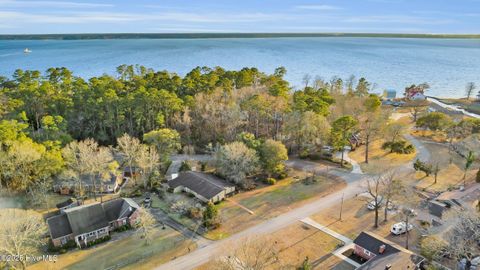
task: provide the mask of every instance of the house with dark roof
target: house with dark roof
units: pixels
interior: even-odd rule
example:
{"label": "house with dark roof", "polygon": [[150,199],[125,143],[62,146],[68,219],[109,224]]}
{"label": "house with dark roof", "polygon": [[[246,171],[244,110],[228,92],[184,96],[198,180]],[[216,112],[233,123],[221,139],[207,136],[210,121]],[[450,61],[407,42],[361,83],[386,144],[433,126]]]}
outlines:
{"label": "house with dark roof", "polygon": [[424,260],[424,258],[382,237],[370,232],[362,232],[353,242],[354,246],[353,249],[353,253],[363,259],[364,263],[356,269],[382,270],[389,269],[419,269],[420,265]]}
{"label": "house with dark roof", "polygon": [[[92,180],[90,177],[82,177],[81,181],[83,189],[87,192],[92,192],[96,190],[97,193],[115,193],[119,189],[119,185],[122,180],[120,176],[115,174],[110,174],[106,178],[99,176],[96,177],[95,182],[95,189]],[[57,181],[53,186],[53,190],[63,195],[71,194],[79,187],[79,183],[78,179],[70,179],[68,180]]]}
{"label": "house with dark roof", "polygon": [[80,247],[86,247],[88,243],[95,240],[109,235],[110,231],[127,224],[134,225],[138,216],[139,205],[129,198],[121,198],[101,203],[96,203],[88,205],[84,205],[65,209],[60,214],[47,219],[47,223],[53,245],[57,247],[65,245],[68,241],[73,240]]}
{"label": "house with dark roof", "polygon": [[229,195],[235,192],[235,186],[226,182],[223,180],[211,174],[202,173],[200,172],[188,171],[179,173],[178,177],[177,177],[172,180],[168,181],[168,185],[174,192],[178,192],[183,191],[194,195],[195,197],[204,202],[210,202],[215,203],[225,199]]}

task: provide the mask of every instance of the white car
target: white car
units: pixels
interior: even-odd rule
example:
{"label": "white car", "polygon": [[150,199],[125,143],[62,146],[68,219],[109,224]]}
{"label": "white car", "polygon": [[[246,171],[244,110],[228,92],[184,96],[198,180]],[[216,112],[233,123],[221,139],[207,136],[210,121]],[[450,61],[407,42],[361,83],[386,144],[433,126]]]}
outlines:
{"label": "white car", "polygon": [[390,230],[392,234],[397,235],[399,235],[407,232],[407,230],[409,231],[413,229],[413,225],[409,223],[408,226],[407,226],[405,222],[401,222],[397,223],[396,222],[393,226],[392,224],[391,230]]}
{"label": "white car", "polygon": [[[367,208],[370,210],[375,210],[376,206],[376,203],[374,199],[373,201],[372,201],[367,204]],[[379,208],[382,207],[382,202],[380,199],[379,204]]]}

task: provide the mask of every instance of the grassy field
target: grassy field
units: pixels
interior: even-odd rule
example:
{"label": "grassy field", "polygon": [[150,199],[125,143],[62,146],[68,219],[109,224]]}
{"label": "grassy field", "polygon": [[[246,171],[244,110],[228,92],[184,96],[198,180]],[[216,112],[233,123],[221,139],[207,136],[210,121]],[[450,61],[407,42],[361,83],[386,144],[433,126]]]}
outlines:
{"label": "grassy field", "polygon": [[[321,176],[319,181],[314,184],[306,185],[300,181],[295,182],[291,177],[280,181],[275,185],[257,189],[252,191],[239,194],[230,199],[234,201],[228,201],[222,202],[219,206],[220,211],[220,216],[223,222],[221,227],[215,230],[209,232],[206,236],[212,239],[221,239],[226,237],[233,233],[240,231],[267,219],[277,216],[294,208],[298,207],[312,199],[320,197],[342,188],[346,185],[344,182],[336,179],[323,177]],[[237,203],[253,211],[254,215],[248,212],[237,205]]]}
{"label": "grassy field", "polygon": [[480,114],[480,102],[476,101],[473,97],[469,101],[465,98],[462,98],[458,99],[438,99],[442,102],[449,105],[455,105],[460,106],[466,110],[473,113]]}
{"label": "grassy field", "polygon": [[351,158],[358,162],[364,172],[369,173],[375,173],[383,171],[389,167],[393,167],[401,165],[413,160],[416,154],[415,153],[409,154],[403,154],[389,153],[389,151],[384,151],[381,147],[384,141],[382,140],[378,140],[371,143],[369,149],[369,162],[367,165],[365,162],[365,146],[361,146],[354,151],[349,154],[350,158]]}
{"label": "grassy field", "polygon": [[[188,248],[191,242],[185,240],[185,238],[175,231],[168,228],[164,230],[159,228],[155,230],[152,243],[146,247],[144,240],[135,235],[132,235],[120,240],[107,242],[107,243],[93,248],[82,250],[72,251],[59,256],[57,263],[51,263],[43,262],[32,265],[28,269],[34,270],[63,269],[105,269],[118,264],[126,264],[126,269],[150,269],[155,266],[170,260],[177,256],[183,255],[188,252]],[[196,247],[192,246],[189,248],[193,249]]]}
{"label": "grassy field", "polygon": [[[438,161],[440,171],[439,171],[436,184],[433,175],[426,177],[424,173],[420,172],[417,172],[414,177],[417,182],[416,187],[420,189],[424,189],[428,191],[441,192],[446,191],[450,188],[463,184],[463,182],[465,159],[454,152],[448,152],[448,146],[431,143],[423,143],[429,152],[434,154],[432,158],[429,162],[435,165]],[[467,182],[473,182],[477,171],[478,170],[474,169],[467,172]],[[480,164],[478,161],[471,167],[476,169]]]}

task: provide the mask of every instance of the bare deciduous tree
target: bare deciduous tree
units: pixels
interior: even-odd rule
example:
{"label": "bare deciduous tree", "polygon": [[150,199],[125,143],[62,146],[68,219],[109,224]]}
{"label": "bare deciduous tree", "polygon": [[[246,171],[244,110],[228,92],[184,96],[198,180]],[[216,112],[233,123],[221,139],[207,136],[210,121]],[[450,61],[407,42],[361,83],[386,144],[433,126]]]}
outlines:
{"label": "bare deciduous tree", "polygon": [[160,165],[160,157],[155,147],[151,146],[150,147],[144,146],[140,148],[140,150],[135,158],[135,162],[142,171],[141,177],[143,180],[144,187],[146,190],[148,181],[153,173]]}
{"label": "bare deciduous tree", "polygon": [[234,142],[223,146],[217,149],[214,154],[214,162],[218,172],[231,181],[238,184],[242,184],[247,176],[256,171],[258,164],[258,158],[255,150],[249,148],[244,144],[240,142]]}
{"label": "bare deciduous tree", "polygon": [[472,211],[464,211],[466,212],[459,213],[457,219],[457,224],[453,226],[452,230],[448,233],[447,240],[448,244],[447,247],[447,251],[450,255],[458,260],[465,257],[469,260],[473,259],[475,254],[479,254],[480,250],[478,244],[480,241],[480,215]]}
{"label": "bare deciduous tree", "polygon": [[468,101],[476,88],[476,86],[474,82],[470,82],[466,84],[465,91],[467,98]]}
{"label": "bare deciduous tree", "polygon": [[[45,243],[44,239],[44,235],[46,232],[46,226],[41,215],[40,215],[34,211],[17,209],[2,209],[0,212],[0,254],[15,256],[22,256],[36,254],[39,248]],[[24,270],[27,265],[25,260],[21,260],[19,261],[11,261],[7,262],[11,268],[16,268],[20,266]]]}
{"label": "bare deciduous tree", "polygon": [[144,208],[140,208],[139,211],[139,215],[137,221],[136,225],[135,223],[136,232],[140,237],[140,238],[144,239],[146,245],[150,245],[153,235],[154,229],[157,223],[156,219],[154,218],[150,212],[149,212]]}
{"label": "bare deciduous tree", "polygon": [[117,138],[117,146],[116,150],[120,153],[124,162],[128,165],[130,172],[131,177],[135,185],[136,185],[136,180],[137,180],[133,175],[133,168],[135,161],[138,157],[139,153],[141,149],[141,145],[140,140],[127,134],[125,134],[121,137]]}
{"label": "bare deciduous tree", "polygon": [[379,219],[379,210],[383,201],[382,193],[383,183],[383,177],[380,175],[371,178],[367,180],[367,185],[366,190],[371,197],[373,198],[375,215],[374,223],[374,227],[378,229]]}
{"label": "bare deciduous tree", "polygon": [[274,241],[265,237],[254,237],[238,241],[238,245],[234,246],[227,246],[227,253],[219,259],[215,260],[213,269],[218,270],[250,270],[279,269],[278,262],[279,264],[279,250]]}

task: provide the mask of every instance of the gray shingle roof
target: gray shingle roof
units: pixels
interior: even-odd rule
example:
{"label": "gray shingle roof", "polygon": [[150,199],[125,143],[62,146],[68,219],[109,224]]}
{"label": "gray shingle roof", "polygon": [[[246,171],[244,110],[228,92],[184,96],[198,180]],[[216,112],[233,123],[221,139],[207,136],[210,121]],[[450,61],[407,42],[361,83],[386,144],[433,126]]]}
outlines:
{"label": "gray shingle roof", "polygon": [[52,237],[54,239],[71,234],[72,232],[68,219],[66,214],[61,214],[47,219],[47,223]]}
{"label": "gray shingle roof", "polygon": [[200,195],[209,200],[211,199],[220,193],[227,187],[231,187],[234,186],[229,184],[217,177],[210,174],[201,173],[199,172],[188,171],[186,172],[181,172],[178,177],[168,182],[169,187],[174,188],[181,186],[186,187]]}
{"label": "gray shingle roof", "polygon": [[114,200],[108,201],[101,204],[97,203],[93,204],[80,206],[67,209],[61,214],[47,219],[48,226],[53,238],[57,238],[71,234],[77,235],[97,230],[108,226],[109,222],[130,216],[135,210],[141,208],[131,198],[120,198]]}
{"label": "gray shingle roof", "polygon": [[108,226],[108,221],[106,215],[102,206],[99,202],[94,204],[81,206],[68,209],[65,210],[73,233],[77,235],[90,232]]}

